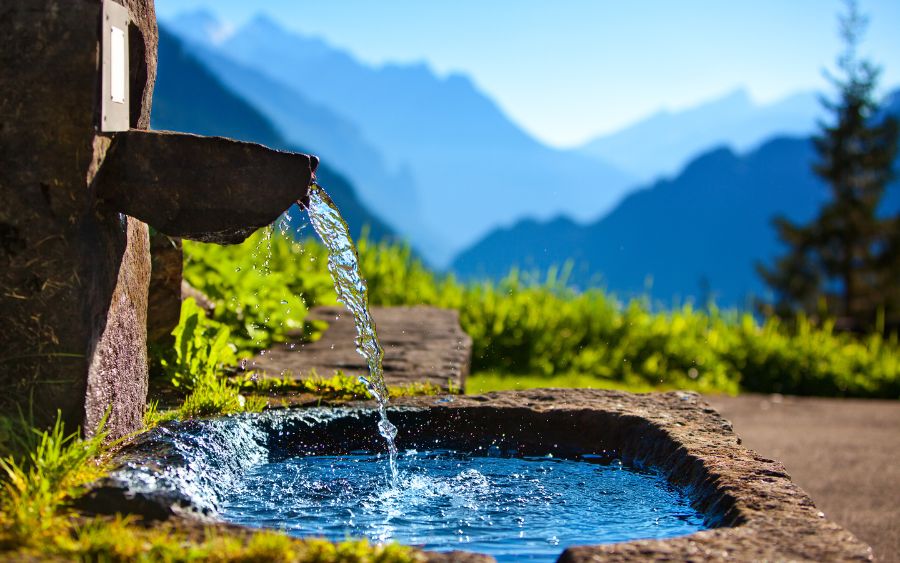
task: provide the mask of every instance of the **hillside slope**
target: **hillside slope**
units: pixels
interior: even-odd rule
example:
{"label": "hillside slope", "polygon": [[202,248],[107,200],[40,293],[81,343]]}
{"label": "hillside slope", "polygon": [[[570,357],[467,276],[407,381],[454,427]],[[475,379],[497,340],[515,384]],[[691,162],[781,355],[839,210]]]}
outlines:
{"label": "hillside slope", "polygon": [[[168,130],[215,136],[221,136],[260,143],[276,149],[305,152],[304,148],[286,141],[269,121],[244,100],[230,91],[186,49],[179,39],[161,27],[158,56],[159,64],[151,117],[151,128],[159,130]],[[377,239],[393,236],[395,232],[384,221],[369,211],[360,201],[350,183],[326,164],[321,162],[317,175],[341,209],[356,237],[365,225],[369,227],[371,237]]]}
{"label": "hillside slope", "polygon": [[752,150],[765,140],[778,136],[806,136],[815,131],[817,118],[823,113],[815,93],[796,94],[770,104],[756,104],[745,90],[737,90],[725,96],[681,111],[662,111],[617,132],[594,139],[581,147],[583,152],[611,163],[646,181],[677,174],[690,160],[717,146],[726,146],[738,152]]}
{"label": "hillside slope", "polygon": [[[689,297],[701,301],[713,296],[720,305],[743,306],[750,295],[765,295],[765,288],[753,267],[758,261],[768,262],[783,251],[771,222],[775,215],[785,215],[795,221],[810,221],[828,196],[828,189],[809,169],[816,156],[810,140],[803,138],[779,138],[766,143],[750,154],[740,155],[722,147],[695,159],[677,178],[658,182],[627,197],[614,211],[599,221],[582,226],[564,218],[544,223],[524,221],[508,229],[498,230],[464,252],[454,261],[453,270],[464,278],[504,276],[512,266],[542,270],[572,258],[575,265],[572,282],[582,286],[602,285],[624,296],[648,294],[666,304]],[[895,182],[889,189],[882,209],[892,212],[900,211],[900,184]]]}
{"label": "hillside slope", "polygon": [[[405,172],[414,186],[422,211],[421,222],[448,243],[445,249],[423,248],[423,252],[439,265],[447,264],[452,254],[499,225],[527,216],[548,218],[562,211],[587,221],[610,209],[633,183],[631,177],[580,152],[556,150],[545,146],[526,134],[465,76],[455,74],[440,78],[425,64],[370,66],[326,42],[285,30],[280,24],[264,17],[256,17],[215,47],[219,53],[284,85],[357,127],[361,137],[384,156],[388,170]],[[251,96],[256,100],[271,94],[259,92]],[[177,18],[170,23],[181,29],[192,26],[178,25]]]}

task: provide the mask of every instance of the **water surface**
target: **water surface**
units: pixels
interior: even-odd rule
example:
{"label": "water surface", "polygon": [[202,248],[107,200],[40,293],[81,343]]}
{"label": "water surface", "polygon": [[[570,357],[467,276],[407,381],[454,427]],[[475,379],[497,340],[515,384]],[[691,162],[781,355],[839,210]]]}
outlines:
{"label": "water surface", "polygon": [[259,465],[247,472],[238,486],[224,498],[220,513],[225,520],[250,526],[276,528],[298,536],[320,536],[337,541],[352,537],[365,537],[375,542],[395,541],[432,550],[460,549],[487,553],[502,561],[554,561],[566,546],[618,542],[636,539],[663,538],[689,534],[704,528],[701,515],[691,508],[685,495],[657,474],[619,466],[549,458],[473,457],[450,452],[406,453],[398,459],[399,480],[394,487],[385,474],[385,458],[370,454],[299,457]]}

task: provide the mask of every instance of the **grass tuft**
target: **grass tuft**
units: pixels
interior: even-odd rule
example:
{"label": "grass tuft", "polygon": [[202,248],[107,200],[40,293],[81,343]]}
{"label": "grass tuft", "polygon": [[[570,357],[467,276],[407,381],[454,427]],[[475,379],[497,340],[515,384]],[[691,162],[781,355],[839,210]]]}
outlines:
{"label": "grass tuft", "polygon": [[242,412],[260,412],[266,407],[266,399],[255,396],[245,396],[241,394],[238,388],[223,377],[212,376],[198,381],[191,392],[187,395],[178,411],[180,418],[190,418],[232,414]]}
{"label": "grass tuft", "polygon": [[[832,322],[814,323],[804,317],[788,324],[775,318],[760,321],[750,313],[689,306],[657,307],[645,299],[622,301],[598,288],[576,290],[567,283],[567,268],[552,268],[542,276],[514,270],[503,280],[465,284],[430,271],[406,247],[390,243],[374,243],[363,238],[358,243],[361,270],[368,282],[370,304],[383,306],[424,304],[458,310],[462,328],[473,339],[472,371],[517,374],[544,378],[543,386],[575,373],[589,381],[625,388],[689,389],[704,392],[734,393],[745,391],[834,396],[900,398],[900,347],[897,336],[867,335],[859,336],[836,332]],[[308,306],[334,303],[334,294],[326,268],[324,248],[309,240],[300,245],[278,235],[265,240],[256,234],[246,245],[224,248],[186,242],[186,277],[217,300],[216,319],[241,332],[240,324],[231,324],[239,308],[240,323],[253,325],[262,343],[285,341],[292,326],[302,326]],[[261,239],[273,249],[267,265],[272,274],[247,280],[234,278],[234,272],[252,262],[252,251]],[[280,304],[273,298],[284,293],[304,296],[304,308]]]}
{"label": "grass tuft", "polygon": [[3,489],[0,520],[0,545],[35,546],[66,525],[59,515],[60,508],[83,492],[83,487],[103,474],[104,466],[100,458],[105,449],[106,434],[102,426],[89,438],[81,439],[78,431],[66,435],[60,414],[51,429],[42,431],[33,428],[21,417],[16,420],[4,419],[3,426],[17,432],[19,437],[13,449],[0,459]]}
{"label": "grass tuft", "polygon": [[257,562],[332,563],[345,562],[368,563],[410,563],[423,560],[422,555],[408,547],[397,545],[372,546],[365,541],[349,541],[336,544],[320,539],[301,540],[273,531],[256,531],[221,527],[194,528],[189,524],[164,523],[149,528],[133,517],[124,516],[87,518],[73,510],[71,502],[84,492],[86,485],[102,476],[107,468],[104,461],[108,446],[104,445],[105,434],[102,430],[87,438],[81,438],[78,432],[67,434],[60,419],[48,430],[33,429],[21,417],[18,421],[0,417],[0,447],[4,448],[0,462],[0,560],[68,560],[114,562]]}

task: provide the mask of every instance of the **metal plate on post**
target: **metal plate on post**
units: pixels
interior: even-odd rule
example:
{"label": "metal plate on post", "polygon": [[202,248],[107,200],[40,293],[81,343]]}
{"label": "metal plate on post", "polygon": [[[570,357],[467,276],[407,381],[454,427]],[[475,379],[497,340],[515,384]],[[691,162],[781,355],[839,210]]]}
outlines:
{"label": "metal plate on post", "polygon": [[130,128],[129,75],[129,38],[128,33],[129,15],[126,7],[111,0],[104,0],[102,6],[101,46],[102,54],[102,77],[100,131],[107,132],[126,131]]}

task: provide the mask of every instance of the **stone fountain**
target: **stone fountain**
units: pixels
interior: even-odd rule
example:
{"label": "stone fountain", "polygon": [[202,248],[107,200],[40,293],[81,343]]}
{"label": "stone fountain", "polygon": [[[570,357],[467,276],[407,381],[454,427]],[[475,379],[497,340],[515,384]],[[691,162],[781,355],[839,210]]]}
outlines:
{"label": "stone fountain", "polygon": [[[147,393],[147,324],[151,261],[150,229],[173,237],[234,244],[275,219],[295,201],[305,199],[318,162],[313,156],[277,152],[258,145],[222,139],[148,130],[156,64],[157,31],[153,0],[5,0],[0,7],[0,275],[0,382],[0,411],[11,415],[24,406],[40,424],[54,419],[58,408],[69,428],[79,425],[90,433],[109,410],[108,430],[113,438],[140,429]],[[655,560],[871,560],[871,550],[847,531],[825,519],[805,493],[793,484],[781,465],[743,448],[728,424],[696,395],[681,393],[634,395],[614,392],[545,390],[483,396],[410,398],[398,401],[395,417],[403,428],[401,447],[428,447],[436,443],[462,450],[518,449],[524,454],[610,454],[637,466],[654,468],[688,492],[710,529],[681,538],[568,548],[559,559],[568,562]],[[85,496],[90,511],[137,512],[157,519],[193,514],[191,499],[176,488],[144,491],[135,486],[165,479],[168,466],[181,469],[168,441],[175,434],[159,430],[144,435],[119,455],[120,468]],[[371,446],[374,411],[361,404],[324,424],[308,424],[292,413],[228,419],[254,428],[269,448],[331,447],[337,453]],[[429,561],[484,560],[476,555],[426,554]],[[214,420],[189,423],[194,431],[218,422]]]}
{"label": "stone fountain", "polygon": [[79,425],[90,433],[109,409],[108,431],[116,438],[140,428],[147,395],[147,309],[151,265],[149,229],[175,237],[226,244],[239,242],[258,228],[272,222],[295,201],[303,199],[318,162],[315,157],[275,151],[259,145],[224,139],[148,130],[155,77],[158,33],[153,0],[8,0],[0,8],[0,276],[0,381],[3,388],[0,412],[31,411],[37,423],[51,421],[59,408],[69,429]]}

